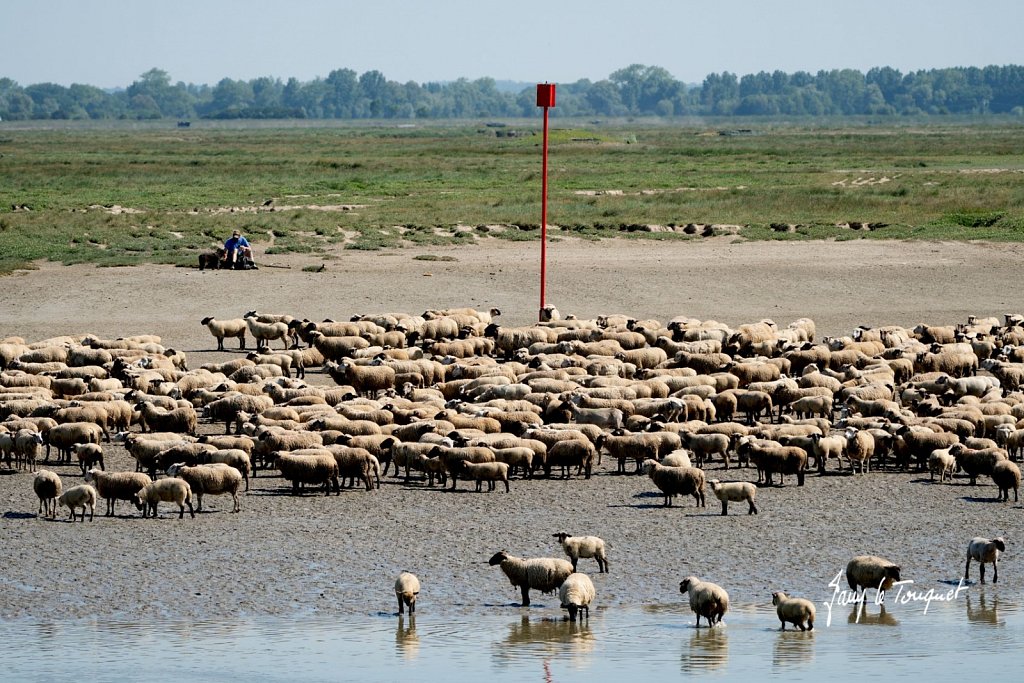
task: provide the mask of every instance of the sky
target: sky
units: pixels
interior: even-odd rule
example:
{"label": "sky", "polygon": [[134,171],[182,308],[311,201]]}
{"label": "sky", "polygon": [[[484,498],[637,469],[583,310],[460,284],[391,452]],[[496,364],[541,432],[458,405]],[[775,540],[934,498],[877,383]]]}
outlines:
{"label": "sky", "polygon": [[390,80],[426,82],[485,77],[524,82],[598,80],[633,63],[666,68],[678,81],[699,83],[712,72],[804,71],[891,66],[903,72],[942,67],[1024,63],[1020,32],[1024,11],[1022,0],[733,0],[514,0],[502,3],[465,0],[0,0],[0,19],[4,25],[0,75],[24,85],[47,82],[124,88],[154,66],[168,72],[172,81],[213,85],[224,77],[246,80],[262,76],[308,81],[341,67],[361,72],[377,69]]}

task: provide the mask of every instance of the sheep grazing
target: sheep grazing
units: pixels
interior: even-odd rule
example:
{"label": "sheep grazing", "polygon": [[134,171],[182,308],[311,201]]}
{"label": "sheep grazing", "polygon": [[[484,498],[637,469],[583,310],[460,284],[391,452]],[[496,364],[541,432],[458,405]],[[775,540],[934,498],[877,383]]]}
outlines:
{"label": "sheep grazing", "polygon": [[217,351],[224,351],[224,339],[227,337],[237,337],[240,343],[239,349],[243,350],[246,348],[245,339],[245,334],[247,330],[247,325],[245,319],[217,320],[211,316],[201,319],[201,324],[207,327],[212,335],[217,339]]}
{"label": "sheep grazing", "polygon": [[84,522],[85,516],[85,509],[88,508],[90,513],[90,521],[94,520],[94,511],[97,498],[97,492],[91,485],[83,484],[67,489],[64,493],[60,495],[57,502],[61,505],[68,507],[70,511],[70,520],[75,522],[76,508],[81,507],[82,511],[81,521]]}
{"label": "sheep grazing", "polygon": [[595,589],[591,580],[586,574],[578,573],[572,573],[564,580],[559,588],[560,607],[568,610],[569,620],[575,623],[578,613],[582,612],[589,619],[589,605],[595,597]]}
{"label": "sheep grazing", "polygon": [[757,515],[758,511],[754,502],[757,492],[756,486],[749,482],[727,482],[723,483],[716,479],[712,479],[707,482],[716,498],[722,502],[722,516],[727,515],[727,506],[730,501],[736,502],[747,501],[749,505],[748,515]]}
{"label": "sheep grazing", "polygon": [[705,480],[703,471],[697,468],[667,467],[660,465],[657,461],[649,459],[643,462],[643,470],[664,495],[664,506],[672,506],[672,498],[677,495],[693,495],[697,507],[705,507],[705,497],[704,490]]}
{"label": "sheep grazing", "polygon": [[1021,481],[1021,472],[1019,466],[1008,460],[1000,460],[993,465],[991,476],[994,482],[999,489],[999,500],[1008,502],[1010,488],[1014,493],[1014,501],[1018,502],[1018,492]]}
{"label": "sheep grazing", "polygon": [[404,614],[404,607],[408,606],[410,615],[415,614],[415,605],[417,597],[420,591],[420,584],[416,575],[409,572],[402,572],[398,577],[395,582],[394,588],[398,603],[398,611],[399,615]]}
{"label": "sheep grazing", "polygon": [[50,470],[42,469],[37,471],[33,481],[33,489],[40,501],[37,514],[43,514],[45,518],[55,519],[57,506],[57,500],[62,494],[62,483],[60,477]]}
{"label": "sheep grazing", "polygon": [[848,564],[846,568],[846,576],[850,589],[854,591],[863,590],[866,595],[866,589],[873,588],[878,590],[878,604],[884,601],[884,592],[892,587],[894,583],[900,581],[900,567],[885,559],[875,556],[856,556]]}
{"label": "sheep grazing", "polygon": [[980,563],[980,583],[985,584],[985,564],[989,563],[993,564],[993,584],[998,581],[998,560],[1000,552],[1005,552],[1005,540],[1001,537],[990,539],[975,536],[968,544],[964,581],[968,581],[970,565],[972,559]]}
{"label": "sheep grazing", "polygon": [[579,558],[593,558],[597,560],[599,567],[599,573],[608,573],[608,563],[606,553],[606,544],[601,538],[594,536],[588,536],[574,537],[564,532],[560,532],[552,535],[558,539],[565,553],[570,559],[574,572],[576,571]]}
{"label": "sheep grazing", "polygon": [[781,591],[772,594],[772,604],[776,607],[777,615],[781,623],[780,630],[784,631],[786,623],[791,623],[802,631],[813,630],[816,611],[813,603],[807,599],[799,598],[791,598]]}
{"label": "sheep grazing", "polygon": [[185,505],[188,506],[191,517],[195,518],[195,512],[192,505],[192,493],[188,483],[181,479],[172,477],[155,480],[141,489],[133,496],[133,501],[138,509],[143,512],[143,517],[147,518],[151,512],[153,519],[157,518],[157,507],[159,502],[169,502],[176,503],[179,507],[179,519],[183,519]]}
{"label": "sheep grazing", "polygon": [[197,499],[196,512],[202,512],[202,498],[203,494],[218,495],[228,494],[232,496],[233,504],[232,514],[240,511],[238,492],[242,485],[243,479],[242,474],[235,468],[222,462],[191,467],[181,464],[175,464],[167,469],[167,474],[171,477],[179,477],[187,482]]}
{"label": "sheep grazing", "polygon": [[132,501],[139,491],[152,482],[151,478],[147,474],[140,472],[107,472],[92,468],[85,473],[85,479],[87,483],[94,484],[100,497],[105,499],[107,504],[106,516],[113,516],[117,500]]}
{"label": "sheep grazing", "polygon": [[729,597],[727,592],[720,586],[716,584],[702,581],[693,575],[683,579],[680,584],[680,593],[688,594],[691,610],[698,616],[696,625],[699,629],[701,616],[707,620],[709,628],[721,622],[729,607]]}
{"label": "sheep grazing", "polygon": [[506,551],[500,551],[490,558],[488,562],[490,566],[499,565],[510,581],[512,585],[520,588],[522,595],[522,606],[530,606],[529,589],[539,590],[543,593],[550,593],[558,589],[568,576],[573,573],[573,568],[571,563],[565,560],[552,558],[535,558],[525,559],[509,555]]}

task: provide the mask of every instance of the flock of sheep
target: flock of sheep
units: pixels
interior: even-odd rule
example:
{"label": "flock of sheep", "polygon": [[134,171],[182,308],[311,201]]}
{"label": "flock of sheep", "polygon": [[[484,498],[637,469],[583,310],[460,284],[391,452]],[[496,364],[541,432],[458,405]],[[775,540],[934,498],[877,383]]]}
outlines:
{"label": "flock of sheep", "polygon": [[[803,318],[782,328],[770,319],[737,326],[683,317],[664,322],[614,314],[581,321],[549,307],[535,326],[503,327],[498,312],[466,308],[355,316],[346,322],[317,322],[251,311],[239,319],[202,319],[221,351],[231,338],[246,355],[190,369],[186,356],[150,334],[109,340],[90,335],[61,337],[29,343],[15,336],[0,340],[0,454],[7,466],[32,473],[40,514],[54,519],[58,505],[93,516],[100,498],[111,516],[118,501],[131,501],[147,518],[164,501],[195,517],[205,495],[231,495],[235,513],[251,478],[275,468],[296,495],[310,488],[338,494],[343,484],[374,490],[388,474],[414,485],[457,487],[459,479],[510,493],[512,477],[590,478],[607,453],[620,473],[644,473],[670,507],[675,496],[690,496],[703,508],[708,488],[728,514],[728,502],[747,503],[748,514],[758,514],[757,491],[830,470],[877,477],[887,470],[925,469],[942,484],[960,474],[973,486],[979,476],[992,477],[1002,500],[1017,499],[1021,472],[1015,461],[1024,443],[1024,317],[971,319],[957,326],[856,328],[850,336],[818,339],[813,321]],[[602,573],[609,569],[602,539],[555,534],[571,562],[549,558],[521,559],[503,551],[492,557],[529,605],[529,589],[557,591],[572,620],[594,600],[594,584],[576,569],[579,558],[595,558]],[[696,615],[714,626],[728,609],[728,594],[715,585],[689,576],[680,585]],[[862,555],[846,568],[851,589],[884,588],[899,580],[899,566],[880,558]],[[774,594],[780,621],[812,629],[815,609],[807,600]],[[109,472],[104,467],[102,442],[120,441],[136,463],[135,471]],[[995,565],[1004,540],[976,538],[968,548],[968,559]],[[394,584],[400,608],[414,610],[420,582],[405,572]],[[36,465],[52,461],[79,469],[85,483],[65,488],[59,475]],[[718,466],[722,478],[734,467],[756,467],[757,482],[707,479],[705,470]],[[310,368],[320,368],[337,386],[305,382]]]}

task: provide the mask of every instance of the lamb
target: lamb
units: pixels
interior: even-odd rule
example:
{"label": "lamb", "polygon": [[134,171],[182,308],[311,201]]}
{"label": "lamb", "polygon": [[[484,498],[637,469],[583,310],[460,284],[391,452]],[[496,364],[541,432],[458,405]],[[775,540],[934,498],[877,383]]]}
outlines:
{"label": "lamb", "polygon": [[217,351],[224,351],[224,341],[225,337],[235,337],[239,339],[241,351],[246,348],[245,341],[245,335],[247,328],[247,324],[244,319],[216,320],[212,315],[201,319],[201,324],[207,327],[212,335],[217,338]]}
{"label": "lamb", "polygon": [[1020,468],[1014,463],[1008,460],[1000,460],[993,465],[991,475],[992,479],[999,489],[999,500],[1008,502],[1009,490],[1013,489],[1015,502],[1018,502],[1018,492],[1021,480],[1021,475]]}
{"label": "lamb", "polygon": [[72,522],[75,520],[75,511],[77,507],[82,507],[82,516],[81,521],[84,522],[86,506],[90,513],[90,521],[94,520],[94,511],[97,498],[97,492],[91,485],[83,484],[67,489],[64,493],[60,495],[57,501],[60,505],[68,507],[70,511],[70,518]]}
{"label": "lamb", "polygon": [[181,464],[175,464],[167,469],[167,474],[171,477],[179,477],[187,482],[197,500],[196,511],[202,512],[202,494],[218,495],[229,494],[233,497],[233,505],[232,514],[240,511],[238,492],[243,480],[241,473],[232,466],[221,463],[213,463],[191,467]]}
{"label": "lamb", "polygon": [[509,467],[510,473],[514,471],[517,467],[522,469],[524,477],[532,477],[534,458],[538,456],[533,449],[525,446],[515,446],[506,448],[496,448],[492,449],[497,462],[506,463]]}
{"label": "lamb", "polygon": [[157,508],[159,501],[177,503],[179,507],[179,519],[183,519],[184,509],[187,503],[191,517],[195,519],[195,512],[191,502],[192,494],[189,484],[180,478],[168,477],[151,482],[141,489],[133,496],[133,501],[137,508],[142,511],[144,519],[152,514],[153,519],[157,518]]}
{"label": "lamb", "polygon": [[853,557],[846,567],[846,576],[850,589],[854,591],[862,590],[866,594],[867,589],[872,588],[877,589],[878,593],[876,602],[880,604],[884,601],[884,592],[890,589],[894,583],[901,581],[900,574],[900,567],[885,559],[877,556],[864,555]]}
{"label": "lamb", "polygon": [[103,452],[102,448],[99,444],[88,443],[84,444],[75,444],[73,448],[84,478],[87,470],[98,464],[100,469],[104,469]]}
{"label": "lamb", "polygon": [[457,475],[467,480],[472,479],[476,481],[476,491],[481,492],[483,480],[488,482],[488,491],[495,491],[495,482],[500,481],[504,482],[507,494],[510,490],[508,475],[509,465],[503,462],[495,462],[475,463],[461,460],[457,462]]}
{"label": "lamb", "polygon": [[282,340],[284,350],[288,349],[289,328],[286,322],[262,322],[253,315],[247,315],[244,319],[247,327],[249,331],[256,340],[256,345],[257,351],[262,351],[269,347],[270,341],[278,339]]}
{"label": "lamb", "polygon": [[643,470],[664,495],[664,506],[672,506],[672,498],[677,495],[693,495],[697,507],[705,507],[705,497],[704,490],[705,480],[703,471],[697,468],[686,468],[666,467],[653,460],[648,460],[643,463]]}
{"label": "lamb", "polygon": [[608,566],[605,543],[600,537],[591,536],[574,537],[564,532],[560,532],[552,535],[558,539],[564,551],[571,561],[575,573],[579,558],[593,558],[597,560],[599,567],[599,573],[608,573]]}
{"label": "lamb", "polygon": [[415,614],[415,605],[417,597],[420,591],[420,584],[416,575],[404,570],[398,577],[395,582],[394,589],[398,601],[399,615],[404,614],[404,607],[408,606],[410,615]]}
{"label": "lamb", "polygon": [[985,584],[985,564],[993,563],[993,583],[997,583],[998,577],[998,560],[1000,552],[1005,552],[1005,540],[1001,537],[990,539],[975,536],[968,544],[964,581],[968,581],[970,565],[972,559],[980,563],[980,583]]}
{"label": "lamb", "polygon": [[510,555],[504,550],[492,556],[488,562],[490,566],[500,565],[501,569],[509,579],[512,585],[520,588],[522,596],[522,606],[526,607],[530,605],[529,589],[534,589],[546,594],[555,591],[574,572],[571,563],[565,560],[552,558],[533,558],[525,559]]}
{"label": "lamb", "polygon": [[749,505],[748,515],[753,514],[759,514],[754,502],[758,490],[755,485],[749,482],[729,482],[723,483],[716,479],[711,479],[708,483],[713,493],[722,503],[722,516],[727,515],[727,505],[729,501],[739,502],[746,500]]}
{"label": "lamb", "polygon": [[784,631],[787,622],[791,623],[802,631],[813,630],[816,610],[814,605],[811,601],[801,598],[790,598],[782,591],[772,593],[772,604],[777,607],[777,615],[781,623],[780,630]]}
{"label": "lamb", "polygon": [[581,611],[589,619],[589,605],[595,597],[595,589],[592,581],[586,574],[572,573],[564,580],[559,588],[559,598],[561,607],[568,610],[570,622],[576,622],[577,614]]}
{"label": "lamb", "polygon": [[319,453],[306,455],[285,453],[279,453],[275,461],[275,467],[280,470],[284,479],[291,481],[293,489],[293,495],[298,495],[300,490],[300,484],[323,485],[325,494],[329,496],[331,485],[340,496],[339,470],[334,455],[325,450],[316,449]]}
{"label": "lamb", "polygon": [[100,497],[105,499],[107,504],[106,516],[114,516],[116,501],[121,500],[132,501],[137,493],[152,482],[149,476],[141,472],[107,472],[92,468],[85,473],[85,481],[90,484],[94,484]]}
{"label": "lamb", "polygon": [[680,592],[688,595],[691,610],[697,615],[697,628],[699,628],[701,616],[707,620],[709,629],[717,623],[721,623],[730,603],[728,593],[719,585],[709,582],[704,582],[694,576],[688,576],[680,582]]}
{"label": "lamb", "polygon": [[57,500],[62,494],[62,483],[60,477],[51,470],[42,469],[37,471],[33,481],[33,489],[40,501],[39,508],[37,514],[43,514],[45,518],[55,519],[57,506]]}
{"label": "lamb", "polygon": [[952,483],[952,476],[957,468],[957,462],[955,457],[950,453],[950,449],[935,449],[930,455],[928,460],[930,473],[930,480],[934,482],[934,473],[940,473],[940,483],[948,478]]}
{"label": "lamb", "polygon": [[843,455],[846,449],[847,443],[847,437],[843,435],[837,435],[825,437],[820,434],[811,434],[810,438],[812,445],[811,453],[814,455],[819,473],[824,474],[826,467],[827,459],[834,458],[839,461],[840,471],[842,467]]}

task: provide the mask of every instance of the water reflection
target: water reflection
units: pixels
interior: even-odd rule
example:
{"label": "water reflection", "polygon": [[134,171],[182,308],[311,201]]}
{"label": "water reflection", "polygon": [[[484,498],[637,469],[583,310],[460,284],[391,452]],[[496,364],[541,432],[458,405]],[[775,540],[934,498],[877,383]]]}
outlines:
{"label": "water reflection", "polygon": [[408,624],[405,623],[405,617],[399,614],[395,635],[396,651],[405,661],[412,661],[417,658],[419,651],[419,638],[416,632],[416,619],[413,613],[409,618]]}
{"label": "water reflection", "polygon": [[721,626],[711,628],[694,628],[691,634],[688,648],[684,648],[681,658],[681,668],[684,673],[697,673],[721,669],[726,665],[728,658],[728,635],[726,629]]}
{"label": "water reflection", "polygon": [[1000,620],[999,609],[1000,602],[998,596],[986,597],[985,591],[981,590],[975,595],[972,590],[968,592],[965,598],[968,622],[986,624],[992,626],[1005,626],[1005,619]]}
{"label": "water reflection", "polygon": [[773,649],[773,666],[778,667],[795,666],[811,662],[814,657],[814,645],[815,631],[786,630],[777,632]]}
{"label": "water reflection", "polygon": [[854,605],[848,618],[848,624],[863,624],[892,626],[896,626],[900,623],[892,614],[888,613],[884,603],[879,606],[879,611],[874,614],[870,613],[870,601],[864,600]]}
{"label": "water reflection", "polygon": [[549,655],[559,655],[563,660],[565,655],[569,655],[569,661],[578,666],[586,664],[596,645],[596,641],[588,620],[573,622],[560,618],[531,619],[524,615],[519,622],[509,625],[508,633],[503,642],[495,646],[497,660],[513,660],[520,657],[535,658],[538,654]]}

